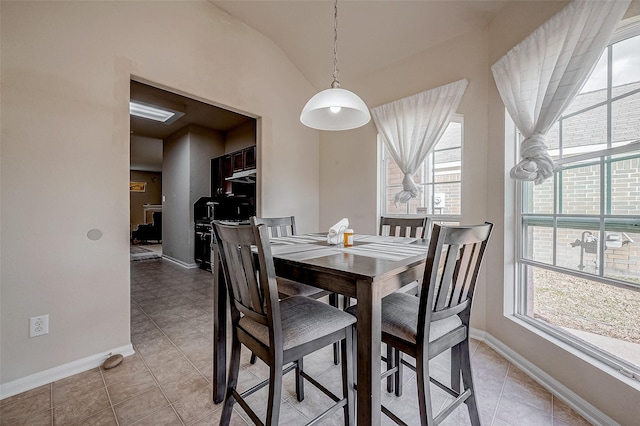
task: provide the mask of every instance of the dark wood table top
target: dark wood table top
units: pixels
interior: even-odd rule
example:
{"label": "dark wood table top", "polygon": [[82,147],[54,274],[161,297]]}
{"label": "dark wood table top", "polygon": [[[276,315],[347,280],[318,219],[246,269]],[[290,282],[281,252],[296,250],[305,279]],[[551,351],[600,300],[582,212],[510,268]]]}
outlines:
{"label": "dark wood table top", "polygon": [[[428,248],[428,240],[413,238],[375,236],[365,235],[354,235],[354,246],[328,245],[325,234],[307,234],[294,236],[271,238],[271,247],[277,274],[292,266],[304,266],[303,271],[314,271],[325,274],[329,274],[336,278],[341,277],[350,281],[363,280],[372,282],[384,280],[390,276],[398,275],[402,271],[419,264],[424,263]],[[348,296],[355,297],[349,289],[331,289]],[[308,276],[298,276],[301,282],[313,283],[312,277]]]}

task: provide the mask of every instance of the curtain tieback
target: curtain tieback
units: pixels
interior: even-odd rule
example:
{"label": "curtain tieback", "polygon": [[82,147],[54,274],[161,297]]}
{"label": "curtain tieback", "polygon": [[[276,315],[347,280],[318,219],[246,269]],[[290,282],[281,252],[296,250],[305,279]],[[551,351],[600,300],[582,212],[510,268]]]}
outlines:
{"label": "curtain tieback", "polygon": [[522,160],[515,166],[511,169],[510,174],[511,178],[519,180],[533,181],[538,185],[553,175],[555,169],[555,165],[553,160],[548,153],[548,148],[545,143],[546,139],[545,135],[539,133],[535,133],[525,138],[521,145],[521,154]]}
{"label": "curtain tieback", "polygon": [[419,189],[415,183],[411,174],[405,174],[402,182],[403,184],[403,190],[395,194],[394,198],[394,202],[396,206],[400,203],[404,203],[408,202],[412,198],[416,198],[419,194]]}

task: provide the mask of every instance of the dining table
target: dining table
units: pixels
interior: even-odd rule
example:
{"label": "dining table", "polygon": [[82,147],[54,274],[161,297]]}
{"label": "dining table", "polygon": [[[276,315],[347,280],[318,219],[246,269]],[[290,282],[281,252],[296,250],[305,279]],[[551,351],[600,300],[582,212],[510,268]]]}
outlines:
{"label": "dining table", "polygon": [[[310,285],[355,299],[358,305],[356,326],[357,346],[357,415],[357,425],[379,425],[381,420],[381,298],[411,283],[422,280],[428,248],[428,240],[417,238],[376,236],[355,234],[352,246],[328,245],[326,234],[304,234],[292,236],[271,238],[271,249],[277,276]],[[226,380],[227,294],[217,257],[213,257],[214,319],[213,399],[217,404],[224,399]],[[212,244],[212,256],[217,256],[217,248]]]}

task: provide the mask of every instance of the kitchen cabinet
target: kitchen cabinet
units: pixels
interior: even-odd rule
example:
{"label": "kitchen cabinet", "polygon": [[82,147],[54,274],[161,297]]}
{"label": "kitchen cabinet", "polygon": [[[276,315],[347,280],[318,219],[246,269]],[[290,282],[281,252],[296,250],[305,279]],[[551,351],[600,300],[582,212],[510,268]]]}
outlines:
{"label": "kitchen cabinet", "polygon": [[234,191],[232,182],[225,179],[232,176],[234,172],[241,172],[247,170],[251,170],[256,168],[256,146],[255,145],[215,158],[211,160],[211,196],[232,194]]}
{"label": "kitchen cabinet", "polygon": [[242,151],[237,151],[231,154],[232,158],[233,168],[233,172],[236,172],[244,170],[244,164],[243,151],[245,150],[240,150]]}
{"label": "kitchen cabinet", "polygon": [[232,187],[231,182],[225,180],[225,178],[231,176],[233,172],[232,161],[232,154],[228,154],[223,156],[217,157],[211,160],[211,196],[228,194],[232,192]]}
{"label": "kitchen cabinet", "polygon": [[243,149],[243,160],[244,170],[253,169],[257,168],[256,167],[256,145]]}

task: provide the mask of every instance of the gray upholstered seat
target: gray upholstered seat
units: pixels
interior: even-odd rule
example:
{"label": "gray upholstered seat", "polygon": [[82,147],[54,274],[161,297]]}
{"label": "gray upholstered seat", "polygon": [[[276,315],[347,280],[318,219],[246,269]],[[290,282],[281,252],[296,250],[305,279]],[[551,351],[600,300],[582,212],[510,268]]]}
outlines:
{"label": "gray upholstered seat", "polygon": [[[266,424],[276,426],[279,422],[279,417],[282,387],[282,374],[296,369],[296,392],[299,402],[304,399],[303,379],[307,380],[332,399],[336,403],[311,422],[315,424],[328,417],[341,407],[344,411],[344,422],[346,426],[353,426],[355,419],[355,390],[352,357],[352,338],[354,317],[332,306],[304,296],[294,296],[280,300],[271,249],[266,225],[232,225],[214,221],[214,234],[229,295],[233,331],[229,370],[224,405],[220,419],[220,425],[229,425],[234,402],[238,403],[255,424],[264,424],[244,398],[264,386],[269,386],[269,398],[266,409]],[[307,374],[303,367],[303,357],[324,347],[342,341],[342,398],[336,395]],[[269,378],[261,383],[242,393],[237,391],[240,362],[241,345],[245,346],[269,366]]]}
{"label": "gray upholstered seat", "polygon": [[[382,299],[382,315],[381,324],[382,332],[390,334],[416,344],[418,325],[418,312],[420,299],[414,295],[395,292]],[[441,320],[431,322],[429,341],[433,341],[452,331],[458,327],[463,327],[462,321],[455,315]],[[346,311],[355,316],[357,315],[357,304],[348,308]]]}
{"label": "gray upholstered seat", "polygon": [[[282,321],[282,338],[284,350],[307,343],[311,341],[331,334],[339,330],[355,324],[355,318],[324,303],[303,296],[293,296],[280,301],[280,313]],[[239,326],[266,346],[269,346],[269,328],[245,316],[239,322]]]}

